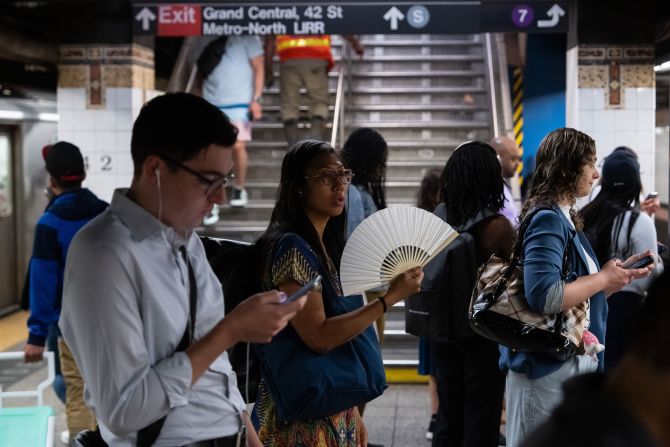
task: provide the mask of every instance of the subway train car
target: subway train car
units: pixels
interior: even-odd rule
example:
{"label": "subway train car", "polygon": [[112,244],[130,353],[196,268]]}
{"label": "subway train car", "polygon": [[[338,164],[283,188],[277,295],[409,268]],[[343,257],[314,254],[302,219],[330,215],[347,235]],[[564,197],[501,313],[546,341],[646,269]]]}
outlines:
{"label": "subway train car", "polygon": [[58,116],[56,112],[56,102],[54,93],[31,92],[28,98],[12,94],[11,90],[3,88],[0,97],[0,317],[14,310],[19,306],[28,263],[32,249],[35,224],[47,204],[47,199],[44,193],[48,179],[41,154],[41,147],[56,141]]}

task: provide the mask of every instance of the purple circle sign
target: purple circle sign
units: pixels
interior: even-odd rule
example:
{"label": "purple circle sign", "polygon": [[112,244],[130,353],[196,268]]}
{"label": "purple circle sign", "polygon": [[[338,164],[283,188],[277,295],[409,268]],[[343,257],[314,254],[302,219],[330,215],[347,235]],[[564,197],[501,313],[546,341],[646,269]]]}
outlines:
{"label": "purple circle sign", "polygon": [[529,26],[533,23],[534,19],[534,11],[529,5],[525,4],[519,4],[513,8],[512,13],[512,21],[517,27],[524,28]]}

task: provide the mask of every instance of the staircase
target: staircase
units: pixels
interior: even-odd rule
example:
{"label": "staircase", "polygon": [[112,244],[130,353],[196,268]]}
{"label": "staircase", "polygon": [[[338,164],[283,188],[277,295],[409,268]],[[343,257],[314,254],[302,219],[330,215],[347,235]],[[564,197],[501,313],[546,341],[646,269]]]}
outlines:
{"label": "staircase", "polygon": [[[491,138],[491,112],[483,35],[420,35],[368,35],[361,37],[366,51],[362,59],[354,55],[348,63],[342,56],[343,39],[333,35],[333,54],[336,61],[347,65],[344,122],[344,137],[357,127],[373,127],[386,138],[390,149],[386,179],[387,201],[391,204],[414,204],[422,176],[431,168],[442,168],[454,148],[462,142],[475,139],[487,140]],[[279,89],[276,81],[274,86],[264,92],[263,119],[253,125],[253,141],[248,144],[249,164],[247,186],[250,202],[245,209],[223,208],[220,222],[212,226],[201,228],[200,232],[211,236],[252,241],[266,228],[274,203],[281,163],[287,149],[279,116]],[[418,363],[417,338],[404,333],[404,308],[401,303],[388,311],[382,355],[387,366],[412,366]],[[338,74],[334,70],[329,77],[333,104]]]}

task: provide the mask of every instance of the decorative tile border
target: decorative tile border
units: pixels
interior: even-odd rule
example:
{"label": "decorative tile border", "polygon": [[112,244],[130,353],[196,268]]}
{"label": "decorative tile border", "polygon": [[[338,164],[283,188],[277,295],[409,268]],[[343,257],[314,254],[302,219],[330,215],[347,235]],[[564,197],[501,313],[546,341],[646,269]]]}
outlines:
{"label": "decorative tile border", "polygon": [[653,87],[655,80],[653,65],[655,53],[653,46],[647,45],[623,46],[593,45],[583,45],[578,48],[578,88],[605,88],[606,108],[611,109],[623,108],[625,95],[621,94],[624,88]]}
{"label": "decorative tile border", "polygon": [[149,68],[154,68],[154,57],[153,50],[136,44],[110,45],[98,45],[64,45],[59,47],[59,64],[63,65],[66,64],[99,63],[104,64],[127,64],[140,65]]}
{"label": "decorative tile border", "polygon": [[608,83],[608,69],[607,65],[578,65],[578,84],[579,88],[606,88]]}
{"label": "decorative tile border", "polygon": [[624,88],[631,87],[646,87],[653,88],[655,85],[655,73],[651,64],[640,65],[636,64],[630,64],[628,65],[621,65],[621,71],[622,83]]}
{"label": "decorative tile border", "polygon": [[88,108],[105,108],[105,87],[132,87],[151,90],[155,88],[154,58],[153,50],[134,44],[126,45],[66,45],[59,48],[60,53],[58,87],[86,87]]}

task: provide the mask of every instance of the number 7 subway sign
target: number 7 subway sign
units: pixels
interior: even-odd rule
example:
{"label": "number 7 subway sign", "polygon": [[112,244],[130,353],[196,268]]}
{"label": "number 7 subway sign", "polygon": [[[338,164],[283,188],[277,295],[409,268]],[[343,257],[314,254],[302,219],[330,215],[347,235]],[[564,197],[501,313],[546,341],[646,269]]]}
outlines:
{"label": "number 7 subway sign", "polygon": [[202,18],[200,5],[184,4],[158,5],[157,18],[157,36],[198,36],[202,34]]}

